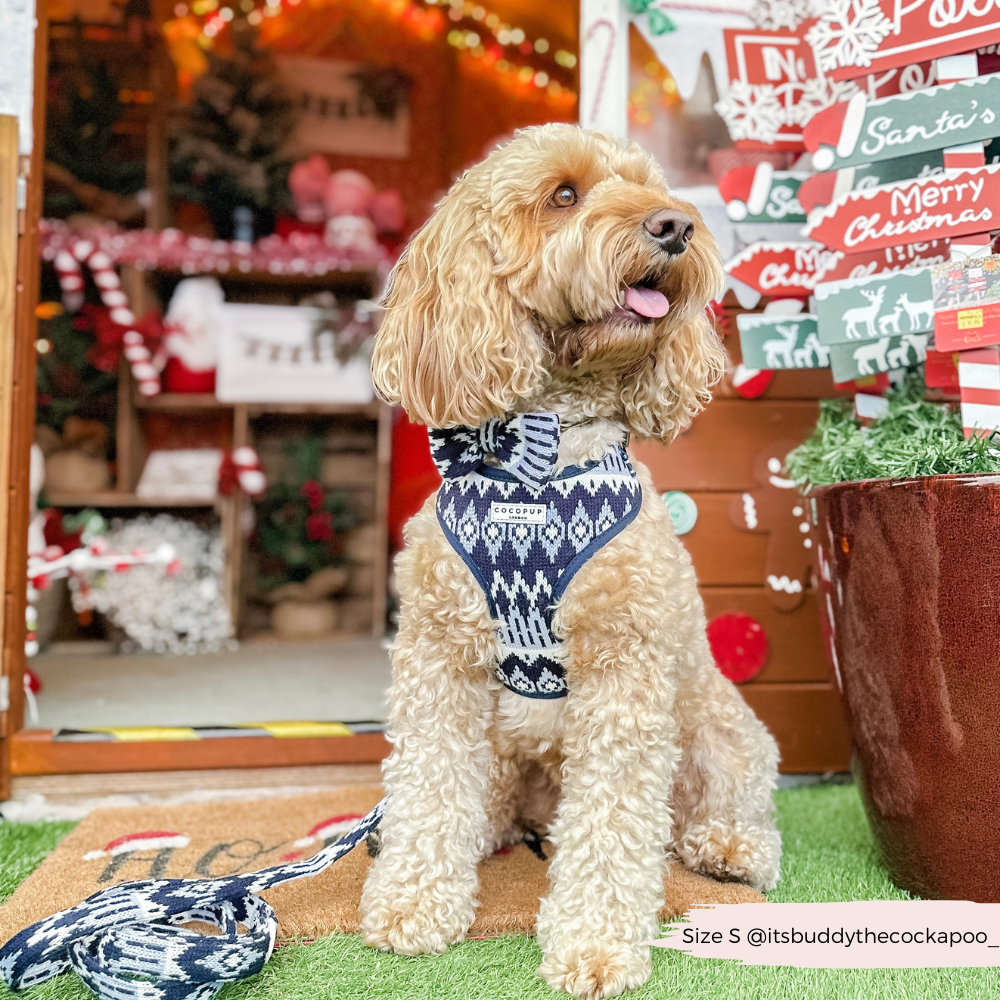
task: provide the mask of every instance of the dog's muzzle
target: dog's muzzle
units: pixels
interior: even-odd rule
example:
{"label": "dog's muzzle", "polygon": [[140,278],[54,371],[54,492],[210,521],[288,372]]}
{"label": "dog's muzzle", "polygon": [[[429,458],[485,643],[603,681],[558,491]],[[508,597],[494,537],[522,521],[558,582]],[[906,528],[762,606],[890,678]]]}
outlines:
{"label": "dog's muzzle", "polygon": [[690,216],[678,210],[664,209],[656,212],[644,220],[643,227],[646,232],[665,254],[676,255],[685,252],[688,243],[694,235],[694,223]]}

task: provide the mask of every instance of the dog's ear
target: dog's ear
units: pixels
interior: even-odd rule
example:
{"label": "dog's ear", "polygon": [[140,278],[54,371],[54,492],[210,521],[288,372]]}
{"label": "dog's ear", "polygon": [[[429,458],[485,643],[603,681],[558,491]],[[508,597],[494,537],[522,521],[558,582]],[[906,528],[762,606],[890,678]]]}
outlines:
{"label": "dog's ear", "polygon": [[435,427],[462,425],[474,426],[513,409],[518,399],[530,394],[543,376],[541,351],[524,309],[510,297],[504,279],[497,276],[484,229],[489,223],[486,193],[467,174],[448,194],[427,224],[417,233],[395,267],[386,297],[386,312],[376,339],[372,365],[374,383],[379,393],[387,402],[400,403],[414,420]]}
{"label": "dog's ear", "polygon": [[624,380],[622,399],[627,424],[637,436],[658,439],[667,443],[688,427],[692,419],[711,399],[711,389],[725,372],[725,355],[720,339],[706,313],[702,312],[675,329],[670,329],[661,336],[653,353],[643,359],[633,377]]}

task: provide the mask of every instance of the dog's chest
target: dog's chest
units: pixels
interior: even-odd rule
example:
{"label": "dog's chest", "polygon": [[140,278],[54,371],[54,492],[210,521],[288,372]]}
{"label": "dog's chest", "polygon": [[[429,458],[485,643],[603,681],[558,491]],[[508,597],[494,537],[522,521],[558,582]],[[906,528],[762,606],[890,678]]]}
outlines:
{"label": "dog's chest", "polygon": [[518,693],[505,689],[499,692],[495,715],[494,740],[502,757],[524,757],[536,759],[557,758],[561,751],[564,729],[566,699],[527,699]]}
{"label": "dog's chest", "polygon": [[567,586],[582,566],[636,517],[642,503],[641,488],[624,448],[619,446],[598,462],[569,469],[533,489],[501,471],[481,467],[460,476],[446,476],[437,496],[437,516],[445,536],[479,581],[498,629],[501,649],[496,669],[498,679],[512,692],[526,700],[560,700],[568,693],[562,663],[562,644],[553,632],[555,608]]}

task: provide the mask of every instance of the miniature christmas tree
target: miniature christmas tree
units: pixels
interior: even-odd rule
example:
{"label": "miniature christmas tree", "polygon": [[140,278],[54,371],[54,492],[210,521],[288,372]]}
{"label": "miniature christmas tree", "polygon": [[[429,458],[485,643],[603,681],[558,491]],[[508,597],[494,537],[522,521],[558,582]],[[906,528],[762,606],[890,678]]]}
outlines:
{"label": "miniature christmas tree", "polygon": [[255,31],[242,20],[233,25],[234,52],[229,58],[209,53],[209,69],[193,85],[193,106],[183,127],[176,132],[171,155],[172,194],[205,204],[220,238],[245,238],[249,234],[235,232],[235,227],[246,230],[245,220],[253,213],[253,239],[272,231],[274,213],[287,199],[287,176],[291,165],[281,152],[295,124],[292,104],[281,83],[269,54],[257,46]]}

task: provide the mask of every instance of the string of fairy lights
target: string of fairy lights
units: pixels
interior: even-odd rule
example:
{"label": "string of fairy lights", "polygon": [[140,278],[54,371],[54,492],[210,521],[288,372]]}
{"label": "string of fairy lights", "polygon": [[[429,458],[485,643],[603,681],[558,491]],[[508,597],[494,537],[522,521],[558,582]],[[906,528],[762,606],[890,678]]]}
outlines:
{"label": "string of fairy lights", "polygon": [[[375,4],[407,22],[423,36],[429,38],[446,32],[447,42],[477,64],[525,85],[541,89],[551,98],[563,101],[575,101],[574,72],[577,62],[576,53],[552,44],[546,37],[530,37],[524,28],[510,23],[484,5],[473,0],[374,0]],[[173,13],[177,21],[196,19],[199,24],[194,41],[204,49],[212,48],[216,39],[235,18],[243,18],[253,26],[261,25],[265,19],[279,16],[283,10],[297,8],[304,0],[192,0],[183,0],[174,6]]]}

